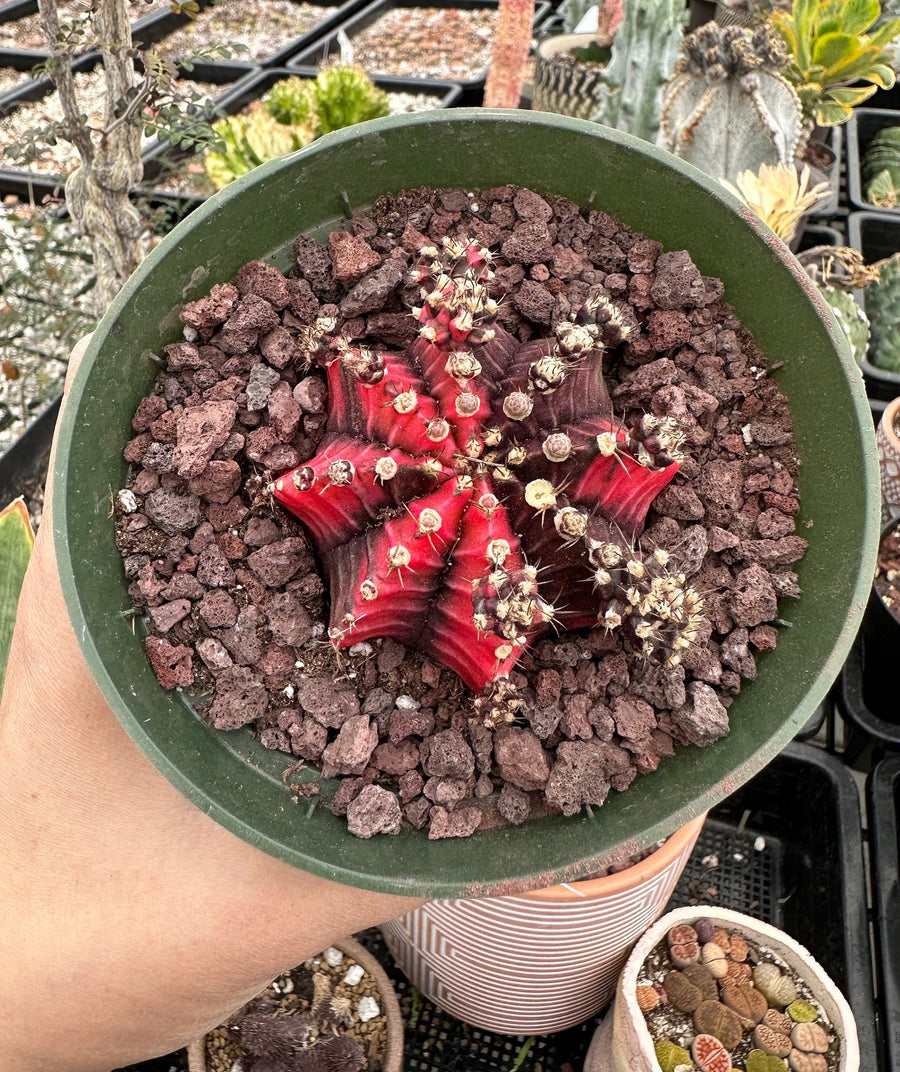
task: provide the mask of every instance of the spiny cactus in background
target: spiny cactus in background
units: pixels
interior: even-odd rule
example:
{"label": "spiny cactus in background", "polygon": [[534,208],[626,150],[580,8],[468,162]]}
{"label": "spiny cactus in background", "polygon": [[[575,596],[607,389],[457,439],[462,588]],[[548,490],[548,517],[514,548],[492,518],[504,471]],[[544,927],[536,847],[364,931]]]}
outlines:
{"label": "spiny cactus in background", "polygon": [[829,305],[848,341],[853,358],[859,364],[866,355],[870,336],[870,325],[868,317],[853,295],[848,291],[832,285],[820,285],[819,291]]}
{"label": "spiny cactus in background", "polygon": [[361,67],[350,65],[337,65],[322,68],[314,81],[315,109],[318,119],[316,138],[326,133],[372,119],[387,116],[390,110],[388,94],[375,85]]}
{"label": "spiny cactus in background", "polygon": [[752,31],[708,22],[684,38],[682,54],[664,93],[658,144],[712,175],[735,184],[740,173],[749,170],[757,173],[762,164],[791,164],[800,154],[805,136],[800,101],[792,87],[779,73],[785,62],[785,53],[765,23]]}
{"label": "spiny cactus in background", "polygon": [[205,153],[206,172],[216,187],[221,188],[265,161],[285,155],[305,146],[317,137],[336,129],[389,114],[389,99],[387,94],[376,86],[361,68],[351,65],[324,67],[313,80],[294,76],[277,82],[257,103],[240,115],[226,117],[213,124],[213,128],[225,145],[224,151]]}
{"label": "spiny cactus in background", "polygon": [[830,195],[831,187],[825,180],[810,188],[811,174],[809,167],[805,165],[799,170],[796,165],[771,165],[763,164],[757,173],[746,171],[738,175],[736,188],[723,179],[723,184],[739,197],[787,244],[794,238],[799,223],[821,198]]}
{"label": "spiny cactus in background", "polygon": [[803,250],[797,254],[797,258],[831,308],[838,323],[847,338],[853,358],[858,364],[866,357],[869,339],[869,319],[851,291],[868,287],[877,276],[877,270],[865,265],[860,251],[852,248],[824,245]]}
{"label": "spiny cactus in background", "polygon": [[892,372],[900,373],[900,254],[895,254],[880,264],[878,279],[866,289],[866,307],[870,322],[870,359],[873,365]]}
{"label": "spiny cactus in background", "polygon": [[596,122],[629,132],[648,141],[654,141],[659,129],[663,87],[673,72],[682,41],[688,13],[684,3],[677,0],[634,0],[628,4],[611,46],[611,57],[595,91],[600,106],[591,118]]}
{"label": "spiny cactus in background", "polygon": [[326,368],[329,392],[327,433],[315,458],[274,481],[273,495],[307,525],[329,577],[331,597],[330,637],[340,647],[371,637],[390,636],[435,658],[456,672],[477,693],[491,685],[482,712],[488,725],[512,716],[517,701],[505,680],[528,646],[552,627],[619,629],[628,646],[652,660],[674,666],[695,637],[703,603],[662,549],[643,550],[636,546],[650,503],[679,470],[682,436],[673,419],[646,414],[629,428],[617,423],[603,375],[603,353],[627,340],[632,327],[601,288],[594,288],[582,307],[557,325],[551,338],[520,343],[496,322],[498,290],[490,252],[472,241],[445,238],[441,247],[423,247],[413,272],[423,303],[410,311],[419,323],[417,339],[402,353],[360,348],[345,340],[333,319],[319,318],[301,341],[310,363]]}
{"label": "spiny cactus in background", "polygon": [[870,141],[861,164],[861,174],[864,201],[884,207],[897,207],[900,194],[900,126],[881,128]]}

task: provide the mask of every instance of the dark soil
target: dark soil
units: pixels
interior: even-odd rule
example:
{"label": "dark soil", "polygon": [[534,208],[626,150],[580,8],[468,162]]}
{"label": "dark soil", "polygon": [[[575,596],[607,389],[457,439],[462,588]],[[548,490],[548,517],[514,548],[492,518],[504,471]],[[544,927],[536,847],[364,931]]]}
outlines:
{"label": "dark soil", "polygon": [[377,982],[348,955],[332,947],[274,980],[264,992],[223,1025],[207,1034],[205,1041],[208,1072],[282,1072],[381,1072],[388,1045],[388,1024]]}
{"label": "dark soil", "polygon": [[[662,1069],[671,1071],[679,1062],[711,1072],[777,1067],[781,1065],[803,1072],[835,1072],[840,1066],[840,1040],[808,984],[773,952],[738,933],[715,925],[713,920],[701,917],[692,924],[677,924],[651,952],[637,977],[636,999],[642,1010]],[[695,1058],[684,1061],[684,1050]]]}
{"label": "dark soil", "polygon": [[[146,611],[148,655],[163,688],[192,688],[202,715],[223,731],[249,724],[265,746],[285,752],[287,764],[315,764],[342,783],[321,782],[322,795],[358,836],[428,825],[429,837],[465,836],[479,827],[555,812],[574,815],[653,770],[680,746],[710,744],[728,731],[728,709],[743,680],[756,677],[758,655],[776,647],[779,597],[800,595],[793,567],[807,544],[795,531],[799,506],[795,478],[798,465],[786,399],[751,336],[722,299],[722,283],[700,275],[686,252],[669,252],[599,211],[584,213],[564,199],[505,186],[491,191],[414,191],[384,199],[325,248],[304,237],[294,244],[298,262],[289,277],[256,263],[184,310],[185,340],[166,347],[168,368],[138,408],[125,456],[134,467],[129,489],[118,495],[117,536],[134,603]],[[272,501],[272,479],[313,456],[327,429],[327,390],[321,372],[297,360],[299,335],[317,316],[338,316],[349,339],[401,351],[418,327],[407,311],[419,292],[402,281],[425,237],[468,235],[496,251],[496,275],[506,288],[498,322],[521,341],[544,336],[592,293],[606,294],[635,328],[626,344],[603,355],[615,413],[629,425],[644,412],[676,417],[686,435],[686,460],[651,508],[640,545],[666,548],[705,603],[700,634],[678,666],[669,668],[631,654],[615,631],[596,629],[547,636],[527,651],[510,680],[525,703],[514,724],[488,729],[474,716],[474,696],[454,673],[392,639],[373,639],[339,650],[328,641],[329,596],[321,566],[301,524]],[[320,782],[297,780],[295,796],[318,794]]]}

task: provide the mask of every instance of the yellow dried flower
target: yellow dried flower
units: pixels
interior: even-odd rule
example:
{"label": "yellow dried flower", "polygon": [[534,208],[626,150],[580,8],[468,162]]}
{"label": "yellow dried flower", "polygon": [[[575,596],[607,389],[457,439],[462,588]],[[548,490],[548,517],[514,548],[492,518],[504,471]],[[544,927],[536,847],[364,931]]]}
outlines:
{"label": "yellow dried flower", "polygon": [[810,188],[811,174],[809,167],[805,164],[799,171],[795,165],[771,165],[763,163],[756,174],[748,169],[737,176],[738,189],[723,179],[723,185],[747,204],[786,244],[794,237],[799,222],[830,189],[829,183],[823,181]]}

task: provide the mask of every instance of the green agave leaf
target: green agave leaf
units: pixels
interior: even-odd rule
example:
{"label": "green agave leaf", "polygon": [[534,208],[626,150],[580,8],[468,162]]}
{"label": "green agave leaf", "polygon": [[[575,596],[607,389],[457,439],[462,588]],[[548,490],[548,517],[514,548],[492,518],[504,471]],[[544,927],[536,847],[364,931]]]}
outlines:
{"label": "green agave leaf", "polygon": [[885,65],[878,62],[881,53],[880,49],[870,47],[862,50],[851,60],[837,67],[831,68],[828,73],[827,81],[831,84],[861,80],[872,82],[879,85],[888,82],[893,86],[894,76],[892,71]]}
{"label": "green agave leaf", "polygon": [[31,555],[34,538],[27,509],[22,498],[18,498],[0,512],[0,693],[3,686],[19,597],[27,565]]}

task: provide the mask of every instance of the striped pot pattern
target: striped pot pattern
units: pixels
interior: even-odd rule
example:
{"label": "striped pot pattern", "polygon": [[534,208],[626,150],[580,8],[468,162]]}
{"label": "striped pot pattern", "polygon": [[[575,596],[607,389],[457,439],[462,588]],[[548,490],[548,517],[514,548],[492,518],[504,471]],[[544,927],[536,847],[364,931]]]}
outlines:
{"label": "striped pot pattern", "polygon": [[385,940],[399,967],[423,994],[452,1016],[485,1030],[513,1034],[543,1034],[564,1029],[589,1019],[611,1000],[617,977],[634,941],[661,915],[692,851],[706,816],[700,816],[676,832],[652,855],[624,871],[601,878],[568,883],[521,895],[472,900],[436,900],[382,926]]}
{"label": "striped pot pattern", "polygon": [[876,434],[876,444],[879,457],[882,503],[881,519],[883,527],[889,521],[900,516],[900,437],[897,432],[900,421],[900,396],[890,402],[881,417]]}
{"label": "striped pot pattern", "polygon": [[601,84],[602,67],[595,64],[573,64],[560,62],[556,57],[578,47],[588,47],[595,39],[595,34],[564,34],[546,38],[537,45],[533,94],[533,109],[567,115],[590,120],[598,109],[597,92]]}

